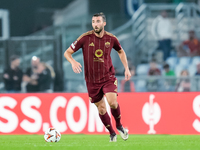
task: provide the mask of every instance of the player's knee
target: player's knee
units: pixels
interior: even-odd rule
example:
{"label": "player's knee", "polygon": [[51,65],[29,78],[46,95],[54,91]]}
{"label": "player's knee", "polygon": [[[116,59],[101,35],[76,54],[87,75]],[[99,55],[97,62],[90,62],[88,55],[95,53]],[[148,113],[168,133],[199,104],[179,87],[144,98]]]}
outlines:
{"label": "player's knee", "polygon": [[109,102],[109,104],[112,109],[116,109],[118,107],[118,103],[116,101],[113,101]]}
{"label": "player's knee", "polygon": [[99,109],[98,110],[100,115],[104,115],[106,112],[106,108],[101,106],[97,108]]}

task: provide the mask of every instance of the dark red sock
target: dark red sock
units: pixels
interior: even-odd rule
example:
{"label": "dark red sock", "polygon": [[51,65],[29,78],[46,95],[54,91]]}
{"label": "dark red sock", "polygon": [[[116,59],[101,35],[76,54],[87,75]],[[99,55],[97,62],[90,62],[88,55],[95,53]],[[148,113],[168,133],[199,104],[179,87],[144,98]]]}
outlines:
{"label": "dark red sock", "polygon": [[119,104],[118,103],[118,107],[116,109],[112,109],[111,107],[111,112],[113,116],[115,119],[116,123],[116,127],[122,126],[121,122],[120,119],[121,121],[121,116]]}
{"label": "dark red sock", "polygon": [[110,134],[115,133],[115,132],[112,127],[111,123],[110,118],[107,112],[103,115],[99,114],[101,120],[106,128],[109,130]]}

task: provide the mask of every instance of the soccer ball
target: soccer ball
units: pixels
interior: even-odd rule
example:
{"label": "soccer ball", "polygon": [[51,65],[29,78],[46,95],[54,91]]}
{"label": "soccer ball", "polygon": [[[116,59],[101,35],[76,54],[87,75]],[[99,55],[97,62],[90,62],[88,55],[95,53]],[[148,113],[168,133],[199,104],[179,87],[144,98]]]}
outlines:
{"label": "soccer ball", "polygon": [[45,132],[44,137],[45,141],[48,142],[56,142],[60,141],[61,137],[61,135],[59,131],[54,128],[50,128]]}

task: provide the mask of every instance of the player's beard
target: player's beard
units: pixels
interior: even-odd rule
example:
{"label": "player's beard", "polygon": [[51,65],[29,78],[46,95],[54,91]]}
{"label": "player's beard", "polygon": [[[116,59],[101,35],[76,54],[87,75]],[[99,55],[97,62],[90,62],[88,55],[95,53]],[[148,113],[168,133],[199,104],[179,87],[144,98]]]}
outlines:
{"label": "player's beard", "polygon": [[98,34],[100,34],[103,29],[103,27],[101,27],[98,29],[94,28],[94,32]]}

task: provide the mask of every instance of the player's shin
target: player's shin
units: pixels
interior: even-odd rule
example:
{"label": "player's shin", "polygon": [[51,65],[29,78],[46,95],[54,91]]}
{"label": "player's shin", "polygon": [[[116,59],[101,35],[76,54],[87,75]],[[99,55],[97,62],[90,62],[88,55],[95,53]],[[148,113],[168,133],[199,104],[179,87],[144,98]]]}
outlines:
{"label": "player's shin", "polygon": [[122,126],[121,121],[121,116],[119,104],[118,103],[118,107],[115,109],[111,108],[111,112],[113,116],[115,119],[116,123],[116,127]]}
{"label": "player's shin", "polygon": [[112,125],[110,119],[110,118],[107,112],[103,115],[99,114],[101,120],[105,127],[109,130],[110,134],[116,133],[115,132],[112,127]]}

